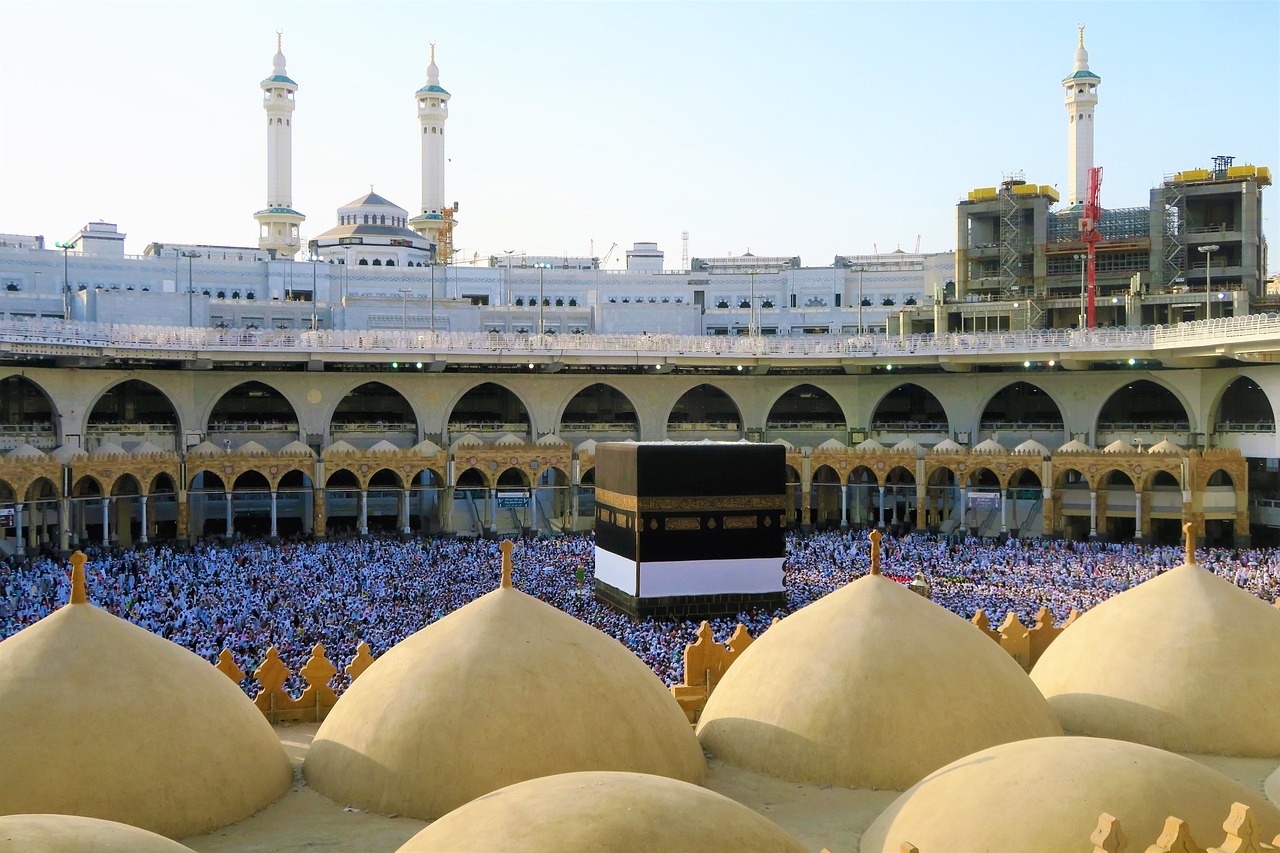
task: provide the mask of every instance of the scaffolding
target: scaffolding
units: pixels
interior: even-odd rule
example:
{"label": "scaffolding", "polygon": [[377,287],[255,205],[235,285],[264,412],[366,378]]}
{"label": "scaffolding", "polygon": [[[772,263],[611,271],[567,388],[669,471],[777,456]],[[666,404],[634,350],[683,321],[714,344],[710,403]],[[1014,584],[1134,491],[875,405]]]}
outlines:
{"label": "scaffolding", "polygon": [[1164,208],[1164,248],[1162,258],[1162,278],[1164,287],[1171,287],[1183,279],[1186,259],[1186,248],[1183,232],[1185,212],[1185,193],[1182,182],[1175,180],[1168,180],[1162,185],[1161,202]]}
{"label": "scaffolding", "polygon": [[[1149,237],[1150,224],[1150,207],[1135,207],[1133,208],[1103,209],[1098,226],[1098,231],[1104,241],[1119,240],[1130,240]],[[1047,239],[1049,243],[1071,243],[1080,242],[1079,220],[1084,212],[1080,207],[1048,214]]]}
{"label": "scaffolding", "polygon": [[1000,186],[999,194],[1001,222],[999,240],[1000,283],[1002,290],[1008,293],[1017,293],[1022,281],[1022,256],[1025,241],[1022,234],[1023,210],[1013,188],[1026,184],[1020,173],[1005,177]]}

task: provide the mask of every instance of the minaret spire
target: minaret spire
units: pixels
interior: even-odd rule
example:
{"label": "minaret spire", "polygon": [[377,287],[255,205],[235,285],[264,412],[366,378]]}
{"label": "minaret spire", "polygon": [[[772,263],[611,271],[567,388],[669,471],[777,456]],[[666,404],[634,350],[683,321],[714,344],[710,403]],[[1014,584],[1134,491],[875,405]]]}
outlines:
{"label": "minaret spire", "polygon": [[452,253],[452,231],[456,224],[454,217],[457,207],[446,202],[445,185],[445,173],[447,161],[444,136],[451,94],[440,85],[439,72],[435,59],[436,43],[432,40],[429,44],[430,55],[426,84],[416,92],[421,142],[421,214],[410,220],[410,228],[436,245],[436,263],[448,263]]}
{"label": "minaret spire", "polygon": [[267,115],[267,206],[253,215],[259,224],[259,248],[269,251],[277,258],[292,258],[300,248],[299,227],[306,217],[292,208],[292,116],[295,106],[294,97],[299,85],[288,77],[282,47],[282,30],[277,29],[277,51],[273,58],[272,74],[259,85],[264,92],[263,107]]}
{"label": "minaret spire", "polygon": [[1083,204],[1087,195],[1088,175],[1094,164],[1094,114],[1098,100],[1098,86],[1101,78],[1089,69],[1089,57],[1084,45],[1084,24],[1078,24],[1078,47],[1075,52],[1073,73],[1062,81],[1065,91],[1065,105],[1069,114],[1068,133],[1068,186],[1067,201],[1069,205]]}

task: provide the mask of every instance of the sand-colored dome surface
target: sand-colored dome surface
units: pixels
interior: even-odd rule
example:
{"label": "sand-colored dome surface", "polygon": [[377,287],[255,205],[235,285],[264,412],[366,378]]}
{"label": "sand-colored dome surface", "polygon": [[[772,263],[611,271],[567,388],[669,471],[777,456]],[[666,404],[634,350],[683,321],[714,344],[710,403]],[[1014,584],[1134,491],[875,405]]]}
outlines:
{"label": "sand-colored dome surface", "polygon": [[[218,670],[189,651],[86,603],[72,603],[0,643],[0,733],[0,814],[74,814],[116,821],[176,838],[202,833],[243,819],[283,795],[293,782],[290,763],[271,727],[242,691]],[[79,580],[71,601],[83,601],[83,584]]]}
{"label": "sand-colored dome surface", "polygon": [[1271,801],[1280,807],[1280,767],[1264,782],[1264,790]]}
{"label": "sand-colored dome surface", "polygon": [[580,772],[541,778],[513,785],[468,803],[428,826],[400,848],[399,853],[608,853],[633,853],[637,851],[716,850],[738,853],[805,853],[806,847],[775,824],[750,809],[723,796],[691,784],[662,777],[622,772]]}
{"label": "sand-colored dome surface", "polygon": [[582,770],[616,770],[655,774],[697,783],[705,774],[705,760],[683,712],[659,679],[627,648],[600,631],[514,588],[503,586],[410,636],[381,657],[349,687],[318,731],[303,769],[309,785],[337,802],[381,812],[433,820],[479,796],[527,779]]}
{"label": "sand-colored dome surface", "polygon": [[55,814],[20,814],[0,816],[0,853],[103,853],[107,850],[122,853],[191,853],[190,848],[157,834],[119,823],[92,818]]}
{"label": "sand-colored dome surface", "polygon": [[1256,757],[1280,757],[1280,708],[1276,685],[1280,683],[1280,610],[1193,564],[1183,564],[1091,609],[1049,646],[1032,670],[1032,678],[1050,702],[1066,731],[1143,743],[1177,752]]}
{"label": "sand-colored dome surface", "polygon": [[1268,840],[1280,831],[1280,810],[1255,791],[1190,759],[1148,746],[1121,741],[1081,737],[1059,737],[1005,744],[962,758],[938,770],[903,794],[881,814],[861,838],[861,853],[898,853],[903,842],[914,844],[922,851],[1065,851],[1090,849],[1089,838],[1103,812],[1116,816],[1133,849],[1143,850],[1158,837],[1168,816],[1184,820],[1202,845],[1221,840],[1221,828],[1235,801],[1249,806]]}
{"label": "sand-colored dome surface", "polygon": [[903,790],[944,764],[977,750],[1013,740],[1062,734],[1048,704],[1012,658],[971,624],[883,576],[872,573],[782,620],[753,643],[730,669],[710,697],[698,724],[698,737],[706,748],[729,763],[762,774],[806,783]]}

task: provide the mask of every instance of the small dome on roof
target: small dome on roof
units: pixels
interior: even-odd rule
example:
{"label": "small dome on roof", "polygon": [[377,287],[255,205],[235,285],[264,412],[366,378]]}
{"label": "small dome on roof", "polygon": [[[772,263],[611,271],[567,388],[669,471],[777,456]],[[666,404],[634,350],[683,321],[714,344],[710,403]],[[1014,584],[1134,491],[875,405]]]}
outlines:
{"label": "small dome on roof", "polygon": [[130,454],[134,456],[140,456],[156,454],[163,454],[168,452],[149,441],[145,440],[134,447]]}
{"label": "small dome on roof", "polygon": [[28,443],[21,443],[13,448],[5,452],[5,456],[11,458],[33,458],[46,457],[45,453],[32,445]]}
{"label": "small dome on roof", "polygon": [[483,446],[484,442],[479,437],[472,433],[466,433],[453,441],[451,445],[451,449],[455,449],[459,447],[470,446]]}
{"label": "small dome on roof", "polygon": [[841,452],[849,450],[848,446],[837,439],[831,438],[821,443],[817,449],[821,450],[836,451],[840,451]]}
{"label": "small dome on roof", "polygon": [[923,446],[914,440],[909,438],[905,438],[894,445],[893,450],[901,452],[912,452],[917,453],[923,450]]}
{"label": "small dome on roof", "polygon": [[1007,449],[994,438],[989,438],[972,447],[973,452],[986,453],[1004,452]]}
{"label": "small dome on roof", "polygon": [[660,680],[627,647],[595,628],[509,586],[502,586],[408,637],[378,659],[345,692],[317,732],[303,768],[309,785],[332,799],[361,808],[433,820],[474,799],[518,782],[559,773],[606,770],[652,773],[697,783],[705,773],[705,761],[682,710]]}
{"label": "small dome on roof", "polygon": [[1103,812],[1116,816],[1126,836],[1136,842],[1130,850],[1144,850],[1146,839],[1156,839],[1170,815],[1184,820],[1201,840],[1217,831],[1237,801],[1251,807],[1266,839],[1280,831],[1280,809],[1246,786],[1189,758],[1141,745],[1099,738],[1064,737],[1034,739],[1002,744],[959,759],[933,773],[900,796],[873,823],[861,838],[861,853],[897,853],[906,841],[925,851],[1067,851],[1088,849],[1088,839]]}
{"label": "small dome on roof", "polygon": [[557,435],[549,433],[549,434],[543,436],[536,441],[535,444],[541,446],[565,446],[569,444]]}
{"label": "small dome on roof", "polygon": [[396,445],[386,440],[380,440],[371,446],[367,451],[380,453],[389,452],[398,452],[401,450]]}
{"label": "small dome on roof", "polygon": [[964,447],[951,439],[947,438],[934,445],[932,449],[932,453],[960,453],[964,452]]}
{"label": "small dome on roof", "polygon": [[[1280,610],[1189,561],[1091,608],[1045,650],[1030,674],[1069,732],[1134,741],[1183,753],[1280,758],[1280,702],[1275,701],[1275,686],[1280,680]],[[1224,685],[1230,685],[1231,701],[1223,701]]]}
{"label": "small dome on roof", "polygon": [[1187,451],[1167,438],[1149,447],[1148,454],[1169,454],[1186,455]]}
{"label": "small dome on roof", "polygon": [[56,459],[64,464],[67,464],[76,459],[87,455],[82,448],[63,445],[49,452],[49,456]]}
{"label": "small dome on roof", "polygon": [[90,457],[122,456],[129,455],[122,446],[112,441],[105,441],[96,449],[90,452]]}
{"label": "small dome on roof", "polygon": [[94,853],[98,851],[127,851],[131,853],[192,853],[190,848],[157,834],[116,822],[63,814],[14,814],[0,816],[0,853],[27,853],[32,850],[41,853]]}
{"label": "small dome on roof", "polygon": [[71,603],[0,643],[0,732],[23,732],[23,737],[0,737],[0,814],[75,814],[118,821],[173,837],[188,837],[239,821],[283,795],[293,782],[290,762],[265,717],[232,681],[194,653],[85,602],[83,566],[75,568]]}
{"label": "small dome on roof", "polygon": [[807,848],[771,821],[731,799],[695,785],[663,777],[625,772],[576,772],[540,778],[512,785],[466,804],[439,819],[413,837],[397,853],[599,853],[603,851],[642,851],[717,850],[738,853],[804,853]]}
{"label": "small dome on roof", "polygon": [[1028,439],[1015,447],[1013,453],[1026,454],[1049,455],[1050,451],[1048,447],[1041,443],[1032,439]]}
{"label": "small dome on roof", "polygon": [[880,451],[885,449],[883,444],[872,438],[867,438],[858,444],[855,449],[859,451],[870,452]]}
{"label": "small dome on roof", "polygon": [[416,453],[420,455],[430,456],[437,455],[443,451],[436,443],[426,438],[422,441],[410,448],[410,452]]}
{"label": "small dome on roof", "polygon": [[575,449],[578,452],[586,452],[589,456],[595,453],[598,442],[593,439],[587,439],[578,445]]}
{"label": "small dome on roof", "polygon": [[1058,452],[1087,452],[1093,449],[1089,446],[1077,439],[1073,439],[1058,448]]}
{"label": "small dome on roof", "polygon": [[224,448],[205,440],[191,447],[186,451],[186,455],[190,457],[194,457],[220,455],[224,455],[226,452]]}
{"label": "small dome on roof", "polygon": [[315,453],[310,447],[299,440],[295,439],[284,446],[277,452],[280,455],[293,455],[314,457]]}
{"label": "small dome on roof", "polygon": [[788,450],[795,450],[795,445],[783,438],[778,438],[771,441],[770,443],[782,446]]}
{"label": "small dome on roof", "polygon": [[1126,453],[1131,451],[1131,445],[1120,439],[1116,439],[1102,448],[1102,452],[1111,454],[1118,453]]}
{"label": "small dome on roof", "polygon": [[960,756],[1011,740],[1062,734],[1049,706],[1014,659],[966,621],[880,574],[868,574],[782,620],[753,642],[725,674],[709,698],[696,729],[703,746],[723,760],[756,773],[811,784],[902,790]]}
{"label": "small dome on roof", "polygon": [[240,456],[248,456],[267,455],[272,452],[263,445],[256,441],[252,440],[248,440],[237,447],[233,450],[234,454]]}
{"label": "small dome on roof", "polygon": [[336,454],[355,453],[359,452],[355,446],[343,440],[336,440],[323,449],[323,456],[328,456]]}
{"label": "small dome on roof", "polygon": [[495,445],[500,446],[522,446],[526,444],[525,439],[512,433],[506,433],[496,440]]}

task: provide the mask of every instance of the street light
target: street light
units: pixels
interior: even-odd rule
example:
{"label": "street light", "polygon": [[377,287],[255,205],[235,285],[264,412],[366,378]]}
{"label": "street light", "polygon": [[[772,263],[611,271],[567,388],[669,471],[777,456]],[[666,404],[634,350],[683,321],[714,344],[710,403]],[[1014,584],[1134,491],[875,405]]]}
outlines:
{"label": "street light", "polygon": [[544,270],[552,266],[548,263],[540,263],[534,264],[539,272],[538,320],[539,332],[540,336],[545,334],[544,315]]}
{"label": "street light", "polygon": [[1084,329],[1086,325],[1086,264],[1088,256],[1085,254],[1077,254],[1072,257],[1081,264],[1081,284],[1080,311],[1078,325],[1078,329]]}
{"label": "street light", "polygon": [[66,243],[58,242],[54,245],[62,250],[64,255],[64,285],[63,289],[64,319],[69,320],[69,297],[70,299],[68,252],[78,244],[79,238]]}
{"label": "street light", "polygon": [[1212,253],[1219,250],[1219,244],[1210,244],[1197,247],[1199,251],[1205,254],[1206,258],[1206,320],[1210,319],[1212,311],[1211,288],[1211,259]]}
{"label": "street light", "polygon": [[407,329],[407,299],[410,293],[412,292],[410,288],[400,288],[399,291],[402,296],[402,331]]}

